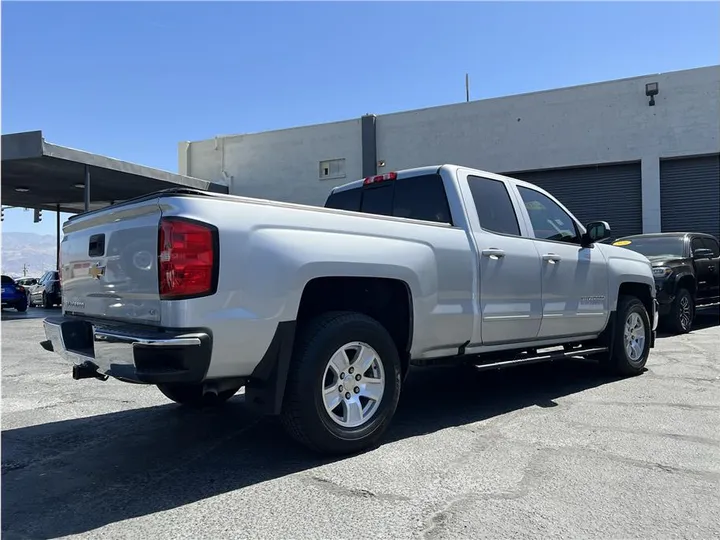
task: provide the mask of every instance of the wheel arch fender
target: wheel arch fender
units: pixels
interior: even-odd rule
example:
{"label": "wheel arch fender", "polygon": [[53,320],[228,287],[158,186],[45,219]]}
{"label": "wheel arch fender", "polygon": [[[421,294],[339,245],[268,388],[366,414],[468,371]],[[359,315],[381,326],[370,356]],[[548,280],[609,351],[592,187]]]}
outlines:
{"label": "wheel arch fender", "polygon": [[316,279],[334,277],[381,278],[401,281],[408,287],[411,297],[414,320],[422,319],[423,313],[430,313],[437,306],[438,283],[438,266],[435,254],[431,246],[417,241],[382,238],[361,238],[355,237],[352,243],[341,243],[329,246],[325,243],[321,249],[315,249],[297,257],[291,265],[286,299],[281,320],[295,320],[298,314],[303,294],[310,282]]}
{"label": "wheel arch fender", "polygon": [[673,281],[673,294],[677,294],[677,292],[684,284],[691,294],[695,295],[697,288],[697,283],[696,276],[690,270],[686,269],[676,275]]}

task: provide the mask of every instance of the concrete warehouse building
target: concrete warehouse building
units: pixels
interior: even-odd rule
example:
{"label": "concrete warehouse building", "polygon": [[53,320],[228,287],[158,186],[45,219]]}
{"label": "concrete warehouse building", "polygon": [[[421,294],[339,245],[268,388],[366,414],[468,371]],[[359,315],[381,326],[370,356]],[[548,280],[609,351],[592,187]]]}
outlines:
{"label": "concrete warehouse building", "polygon": [[552,192],[584,222],[602,218],[610,222],[615,237],[632,233],[687,230],[706,232],[720,236],[720,65],[700,68],[383,115],[368,115],[352,120],[253,134],[227,136],[179,144],[179,174],[225,183],[231,193],[322,206],[331,187],[377,173],[432,164],[453,163],[506,174],[530,181]]}

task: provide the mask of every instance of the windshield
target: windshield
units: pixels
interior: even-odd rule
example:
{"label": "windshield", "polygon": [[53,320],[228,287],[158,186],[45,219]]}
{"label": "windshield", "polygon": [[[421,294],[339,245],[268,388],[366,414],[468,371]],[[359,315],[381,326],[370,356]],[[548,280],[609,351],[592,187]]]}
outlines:
{"label": "windshield", "polygon": [[681,237],[642,237],[638,238],[619,240],[613,243],[613,245],[627,248],[643,255],[650,259],[657,258],[682,258],[684,249],[684,239]]}

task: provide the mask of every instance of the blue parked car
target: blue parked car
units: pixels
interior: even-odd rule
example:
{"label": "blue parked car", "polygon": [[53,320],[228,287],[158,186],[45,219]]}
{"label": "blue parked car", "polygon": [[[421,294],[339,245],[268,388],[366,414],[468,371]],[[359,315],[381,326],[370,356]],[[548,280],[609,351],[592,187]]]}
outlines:
{"label": "blue parked car", "polygon": [[28,297],[26,289],[22,286],[16,283],[11,277],[4,275],[0,276],[1,284],[1,299],[3,308],[8,307],[15,308],[18,312],[23,312],[27,311],[28,305]]}

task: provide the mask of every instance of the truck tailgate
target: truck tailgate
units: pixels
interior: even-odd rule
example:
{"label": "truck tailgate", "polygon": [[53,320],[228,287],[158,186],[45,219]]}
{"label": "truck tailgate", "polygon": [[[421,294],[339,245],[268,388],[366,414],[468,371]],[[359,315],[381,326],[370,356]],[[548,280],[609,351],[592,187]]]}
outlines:
{"label": "truck tailgate", "polygon": [[61,244],[61,276],[63,288],[63,312],[72,314],[149,324],[160,323],[160,300],[158,284],[158,229],[161,216],[161,210],[157,197],[126,205],[118,206],[72,219],[63,226],[64,237]]}

